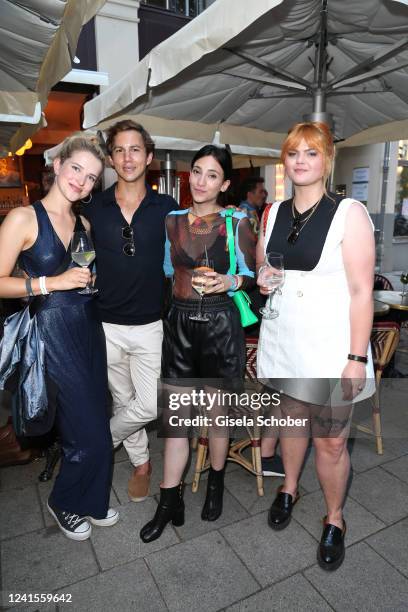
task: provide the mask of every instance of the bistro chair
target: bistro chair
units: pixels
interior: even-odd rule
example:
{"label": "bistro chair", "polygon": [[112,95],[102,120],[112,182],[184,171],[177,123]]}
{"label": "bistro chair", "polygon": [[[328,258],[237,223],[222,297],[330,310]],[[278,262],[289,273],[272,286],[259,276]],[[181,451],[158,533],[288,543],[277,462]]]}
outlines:
{"label": "bistro chair", "polygon": [[[227,457],[227,461],[231,461],[237,463],[256,476],[258,496],[264,496],[262,468],[261,461],[261,428],[256,424],[252,427],[247,427],[248,437],[244,439],[233,441],[230,445]],[[199,484],[201,473],[209,468],[208,451],[208,427],[201,427],[197,444],[197,451],[195,471],[192,486],[192,492],[197,492]],[[258,337],[246,337],[246,378],[256,380],[256,358],[258,342]],[[251,455],[250,459],[246,458],[242,453],[250,446],[251,448]]]}
{"label": "bistro chair", "polygon": [[[394,288],[391,282],[384,276],[380,274],[374,274],[374,290],[394,291]],[[402,328],[407,329],[408,327],[408,320],[403,320],[403,317],[399,317],[395,322]],[[398,349],[402,352],[406,352],[406,349]],[[387,318],[390,318],[389,314]],[[395,315],[395,310],[394,313]]]}
{"label": "bistro chair", "polygon": [[358,430],[375,435],[377,451],[379,455],[383,454],[383,446],[381,422],[380,399],[380,383],[383,372],[392,358],[398,345],[400,336],[400,329],[398,324],[394,322],[374,322],[371,334],[371,343],[375,373],[376,381],[376,391],[372,399],[372,408],[373,428],[361,425],[356,426]]}
{"label": "bistro chair", "polygon": [[380,274],[375,274],[374,277],[374,290],[388,290],[393,291],[394,289],[392,283],[384,276]]}

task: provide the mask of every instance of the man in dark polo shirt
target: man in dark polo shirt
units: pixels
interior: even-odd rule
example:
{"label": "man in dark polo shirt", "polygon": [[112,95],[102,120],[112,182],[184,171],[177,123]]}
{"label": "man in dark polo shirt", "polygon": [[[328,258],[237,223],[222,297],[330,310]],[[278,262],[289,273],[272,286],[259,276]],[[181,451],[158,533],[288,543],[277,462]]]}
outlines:
{"label": "man in dark polo shirt", "polygon": [[91,224],[95,243],[97,274],[96,285],[99,291],[97,302],[106,337],[109,385],[113,400],[113,416],[111,420],[111,430],[114,447],[123,442],[134,468],[128,487],[130,500],[141,501],[148,495],[151,470],[145,425],[157,417],[157,379],[160,375],[162,333],[161,311],[164,288],[163,262],[164,258],[165,230],[164,220],[168,212],[178,207],[177,202],[170,196],[157,194],[145,182],[147,168],[152,161],[155,144],[142,126],[130,120],[123,120],[109,128],[106,143],[111,163],[118,175],[118,182],[92,200],[83,210]]}
{"label": "man in dark polo shirt", "polygon": [[261,216],[261,209],[264,203],[264,196],[265,192],[264,185],[264,177],[249,177],[244,179],[240,186],[240,194],[241,200],[239,207],[242,211],[246,213],[250,221],[252,227],[255,234],[258,235],[260,218]]}

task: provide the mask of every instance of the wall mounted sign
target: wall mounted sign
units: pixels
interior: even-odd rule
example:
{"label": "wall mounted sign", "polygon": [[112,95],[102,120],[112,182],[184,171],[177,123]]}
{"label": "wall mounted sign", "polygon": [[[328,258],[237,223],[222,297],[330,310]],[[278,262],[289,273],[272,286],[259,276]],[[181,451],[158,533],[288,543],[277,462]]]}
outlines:
{"label": "wall mounted sign", "polygon": [[369,167],[358,167],[360,168],[355,168],[353,169],[353,173],[352,182],[355,183],[364,182],[368,182],[369,180]]}

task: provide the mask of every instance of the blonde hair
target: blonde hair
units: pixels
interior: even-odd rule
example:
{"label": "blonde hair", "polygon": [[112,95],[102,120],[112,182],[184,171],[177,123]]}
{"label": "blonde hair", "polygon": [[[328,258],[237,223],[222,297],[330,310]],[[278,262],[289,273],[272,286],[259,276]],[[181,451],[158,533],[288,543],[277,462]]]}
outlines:
{"label": "blonde hair", "polygon": [[86,134],[82,132],[77,132],[67,138],[62,142],[56,157],[60,159],[62,164],[76,152],[81,151],[87,151],[94,155],[94,157],[102,162],[103,167],[105,163],[105,153],[100,144],[97,136]]}
{"label": "blonde hair", "polygon": [[282,146],[280,159],[284,165],[288,151],[296,148],[303,138],[308,145],[321,153],[323,157],[324,165],[324,184],[325,184],[331,172],[334,159],[335,149],[332,135],[329,128],[326,124],[319,122],[304,122],[295,124],[291,127],[285,140]]}

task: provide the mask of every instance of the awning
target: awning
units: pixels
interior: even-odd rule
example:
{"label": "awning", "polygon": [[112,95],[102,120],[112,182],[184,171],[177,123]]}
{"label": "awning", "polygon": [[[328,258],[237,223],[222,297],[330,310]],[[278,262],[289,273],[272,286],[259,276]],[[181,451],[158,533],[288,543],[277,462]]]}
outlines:
{"label": "awning", "polygon": [[0,155],[20,148],[28,137],[45,124],[40,115],[46,104],[49,91],[57,83],[71,70],[79,36],[82,26],[93,17],[104,4],[106,0],[0,0]]}
{"label": "awning", "polygon": [[[196,140],[157,136],[152,132],[151,134],[155,143],[155,147],[156,151],[155,158],[150,168],[155,170],[160,169],[160,161],[164,151],[170,151],[175,152],[176,164],[177,171],[190,171],[191,152],[196,151],[202,147],[203,143]],[[272,163],[279,159],[280,154],[280,150],[268,148],[259,148],[245,147],[232,145],[231,150],[233,162],[233,168],[244,168],[267,165]],[[43,154],[46,165],[50,165],[61,149],[61,142],[59,144],[45,150]],[[96,131],[89,130],[84,132],[90,135],[95,135]],[[217,132],[214,144],[219,144],[219,136]]]}
{"label": "awning", "polygon": [[125,116],[139,120],[154,134],[210,141],[218,128],[223,143],[265,147],[279,147],[290,125],[314,113],[331,115],[334,121],[335,137],[348,143],[361,144],[408,137],[408,0],[217,0],[204,12],[154,49],[121,80],[85,105],[84,127],[98,126],[102,128]]}

